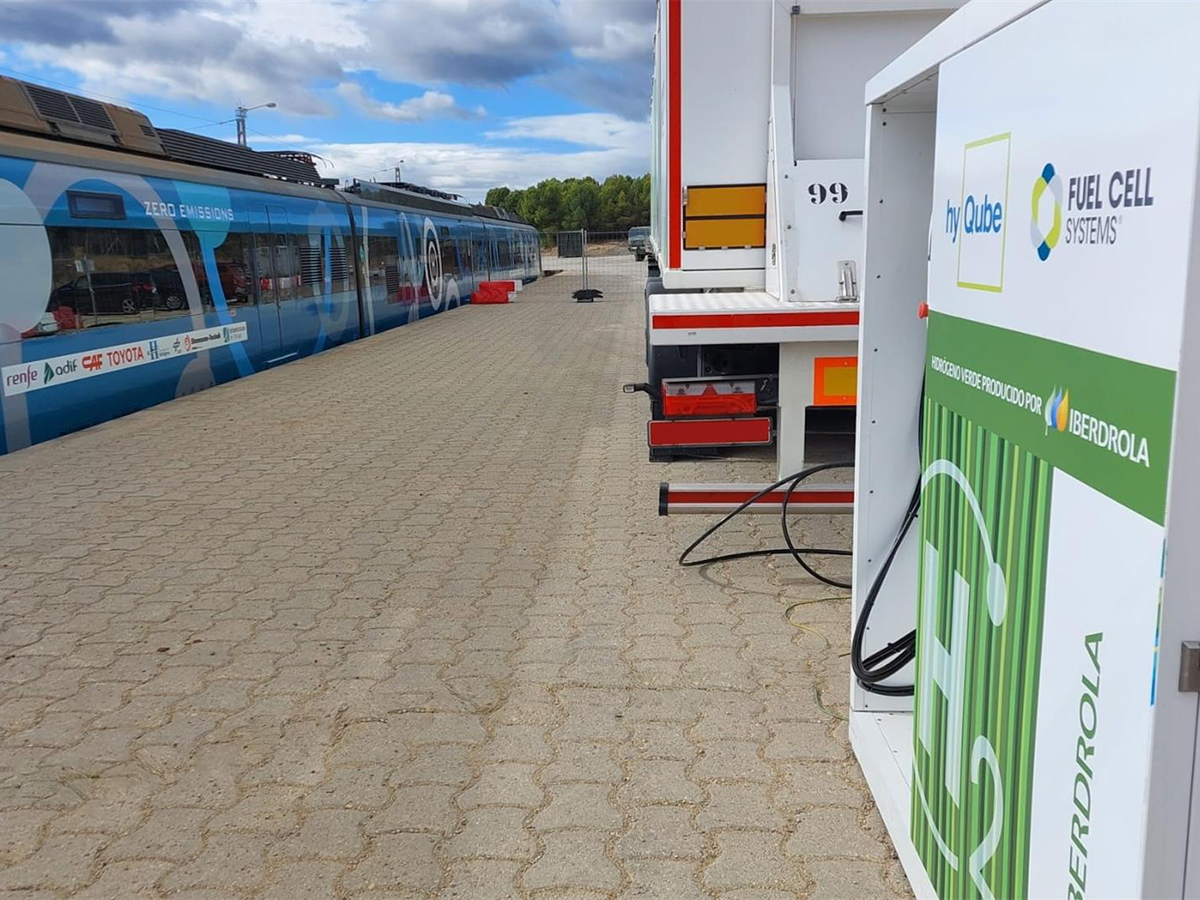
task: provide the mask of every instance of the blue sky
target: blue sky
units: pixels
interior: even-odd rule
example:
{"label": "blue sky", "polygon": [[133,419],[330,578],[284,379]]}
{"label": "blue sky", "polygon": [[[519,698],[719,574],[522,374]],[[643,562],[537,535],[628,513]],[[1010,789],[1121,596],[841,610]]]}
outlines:
{"label": "blue sky", "polygon": [[544,178],[646,172],[649,153],[648,118],[655,0],[0,0],[0,72],[138,106],[157,125],[233,139],[232,107],[275,101],[277,108],[250,112],[250,144],[260,149],[300,148],[321,154],[330,176],[388,179],[401,158],[404,178],[479,199],[494,184],[523,187]]}

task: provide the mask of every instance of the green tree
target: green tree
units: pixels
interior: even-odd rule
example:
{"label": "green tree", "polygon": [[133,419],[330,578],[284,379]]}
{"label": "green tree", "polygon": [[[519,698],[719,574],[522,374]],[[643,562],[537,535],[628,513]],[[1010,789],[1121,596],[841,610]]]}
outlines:
{"label": "green tree", "polygon": [[489,189],[486,195],[485,204],[508,210],[508,201],[512,191],[506,186],[499,186]]}
{"label": "green tree", "polygon": [[563,179],[550,178],[524,189],[513,190],[503,185],[488,190],[485,202],[520,216],[544,234],[561,230],[624,231],[634,226],[649,224],[651,186],[649,174],[636,177],[622,174],[609,175],[601,184],[591,177]]}
{"label": "green tree", "polygon": [[600,185],[594,178],[587,177],[580,179],[568,179],[564,184],[564,210],[561,225],[563,229],[571,230],[584,229],[596,229],[600,224]]}

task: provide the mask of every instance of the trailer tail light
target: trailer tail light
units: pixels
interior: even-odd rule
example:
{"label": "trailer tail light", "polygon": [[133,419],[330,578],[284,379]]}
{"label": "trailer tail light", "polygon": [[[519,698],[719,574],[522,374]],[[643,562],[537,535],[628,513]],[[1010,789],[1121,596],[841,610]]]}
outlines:
{"label": "trailer tail light", "polygon": [[662,385],[662,410],[665,417],[679,417],[753,415],[757,412],[756,382],[752,380],[703,382],[690,380],[682,381],[663,380]]}
{"label": "trailer tail light", "polygon": [[771,418],[766,417],[746,417],[742,418],[655,420],[648,422],[648,443],[651,448],[682,448],[766,445],[772,442]]}

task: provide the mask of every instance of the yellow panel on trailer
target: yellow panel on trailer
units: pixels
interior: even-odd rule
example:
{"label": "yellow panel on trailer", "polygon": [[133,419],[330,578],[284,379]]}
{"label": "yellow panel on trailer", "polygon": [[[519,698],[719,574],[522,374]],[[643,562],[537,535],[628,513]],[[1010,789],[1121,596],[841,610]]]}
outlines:
{"label": "yellow panel on trailer", "polygon": [[765,216],[766,208],[766,184],[749,184],[745,185],[713,186],[688,186],[685,213],[686,218],[718,216]]}
{"label": "yellow panel on trailer", "polygon": [[751,218],[721,218],[687,219],[685,227],[684,249],[761,247],[765,246],[765,216]]}

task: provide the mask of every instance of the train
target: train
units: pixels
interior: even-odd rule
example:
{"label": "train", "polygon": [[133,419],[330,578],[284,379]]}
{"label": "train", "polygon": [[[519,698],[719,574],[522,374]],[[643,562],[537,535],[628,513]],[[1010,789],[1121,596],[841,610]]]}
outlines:
{"label": "train", "polygon": [[354,182],[344,187],[319,175],[312,158],[300,152],[262,152],[191,133],[157,128],[136,110],[0,77],[0,449],[4,454],[455,308],[487,281],[533,282],[542,272],[537,230],[504,211],[407,183]]}

